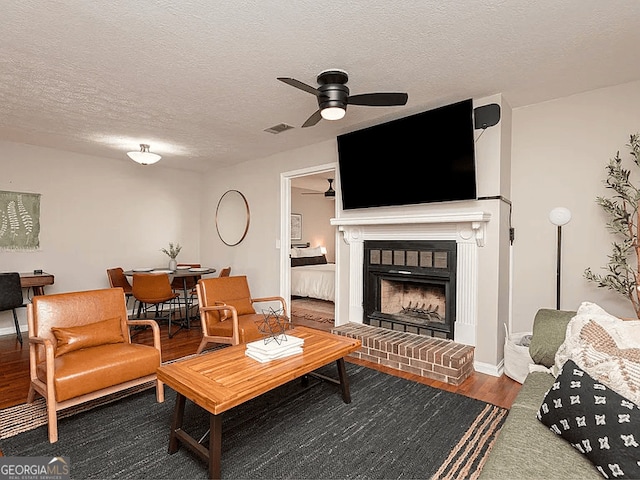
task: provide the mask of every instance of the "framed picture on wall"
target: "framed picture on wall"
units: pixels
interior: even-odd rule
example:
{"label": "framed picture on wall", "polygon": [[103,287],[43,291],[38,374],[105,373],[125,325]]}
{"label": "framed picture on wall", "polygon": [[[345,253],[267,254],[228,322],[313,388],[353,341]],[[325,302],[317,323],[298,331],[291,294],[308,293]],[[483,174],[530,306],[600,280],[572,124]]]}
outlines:
{"label": "framed picture on wall", "polygon": [[40,216],[40,194],[8,191],[0,191],[0,251],[26,251],[39,250]]}
{"label": "framed picture on wall", "polygon": [[291,240],[302,240],[302,214],[291,214]]}

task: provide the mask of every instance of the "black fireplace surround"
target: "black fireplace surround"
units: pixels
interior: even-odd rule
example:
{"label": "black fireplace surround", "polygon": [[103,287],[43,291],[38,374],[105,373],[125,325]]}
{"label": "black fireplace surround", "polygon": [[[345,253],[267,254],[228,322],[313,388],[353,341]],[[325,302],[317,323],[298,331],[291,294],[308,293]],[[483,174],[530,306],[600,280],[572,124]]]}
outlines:
{"label": "black fireplace surround", "polygon": [[394,240],[392,241],[364,241],[364,323],[393,330],[449,339],[454,339],[456,280],[456,241],[434,241]]}

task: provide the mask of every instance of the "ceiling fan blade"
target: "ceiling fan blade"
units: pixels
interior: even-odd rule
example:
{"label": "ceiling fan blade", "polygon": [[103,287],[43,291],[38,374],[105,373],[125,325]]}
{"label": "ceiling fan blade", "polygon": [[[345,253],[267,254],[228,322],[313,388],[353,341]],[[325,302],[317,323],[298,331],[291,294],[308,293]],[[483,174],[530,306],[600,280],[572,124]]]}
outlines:
{"label": "ceiling fan blade", "polygon": [[302,126],[301,128],[304,128],[313,126],[317,124],[321,119],[322,118],[320,110],[318,110],[308,118]]}
{"label": "ceiling fan blade", "polygon": [[347,102],[348,104],[366,106],[398,106],[405,105],[408,100],[408,93],[384,93],[372,93],[349,96]]}
{"label": "ceiling fan blade", "polygon": [[292,78],[286,77],[278,77],[277,79],[289,85],[307,92],[317,96],[319,92],[317,89],[298,80]]}

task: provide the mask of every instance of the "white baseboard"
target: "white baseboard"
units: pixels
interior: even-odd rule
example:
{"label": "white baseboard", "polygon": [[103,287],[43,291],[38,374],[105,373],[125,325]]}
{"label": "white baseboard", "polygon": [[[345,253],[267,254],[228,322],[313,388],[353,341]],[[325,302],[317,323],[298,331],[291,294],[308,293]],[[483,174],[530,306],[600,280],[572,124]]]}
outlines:
{"label": "white baseboard", "polygon": [[[11,326],[0,328],[0,336],[16,334],[15,327],[16,326],[12,325]],[[28,330],[27,325],[20,325],[20,329],[24,336]]]}
{"label": "white baseboard", "polygon": [[477,372],[490,375],[497,377],[502,376],[504,368],[504,362],[505,361],[501,360],[498,365],[493,365],[482,362],[474,361],[474,368]]}

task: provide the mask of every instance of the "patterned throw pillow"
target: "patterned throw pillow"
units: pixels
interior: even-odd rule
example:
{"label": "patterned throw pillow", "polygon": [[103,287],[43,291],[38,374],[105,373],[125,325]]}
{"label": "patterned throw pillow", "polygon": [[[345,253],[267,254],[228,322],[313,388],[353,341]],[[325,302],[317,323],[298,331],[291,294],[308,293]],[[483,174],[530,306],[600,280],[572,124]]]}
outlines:
{"label": "patterned throw pillow", "polygon": [[591,461],[605,478],[640,478],[640,410],[637,405],[595,380],[571,360],[567,360],[551,389],[547,392],[536,417],[552,431],[566,440]]}
{"label": "patterned throw pillow", "polygon": [[558,371],[569,358],[591,376],[640,406],[640,320],[624,321],[608,313],[598,305],[588,302],[583,302],[575,315],[567,325],[565,340],[556,353],[555,364]]}

